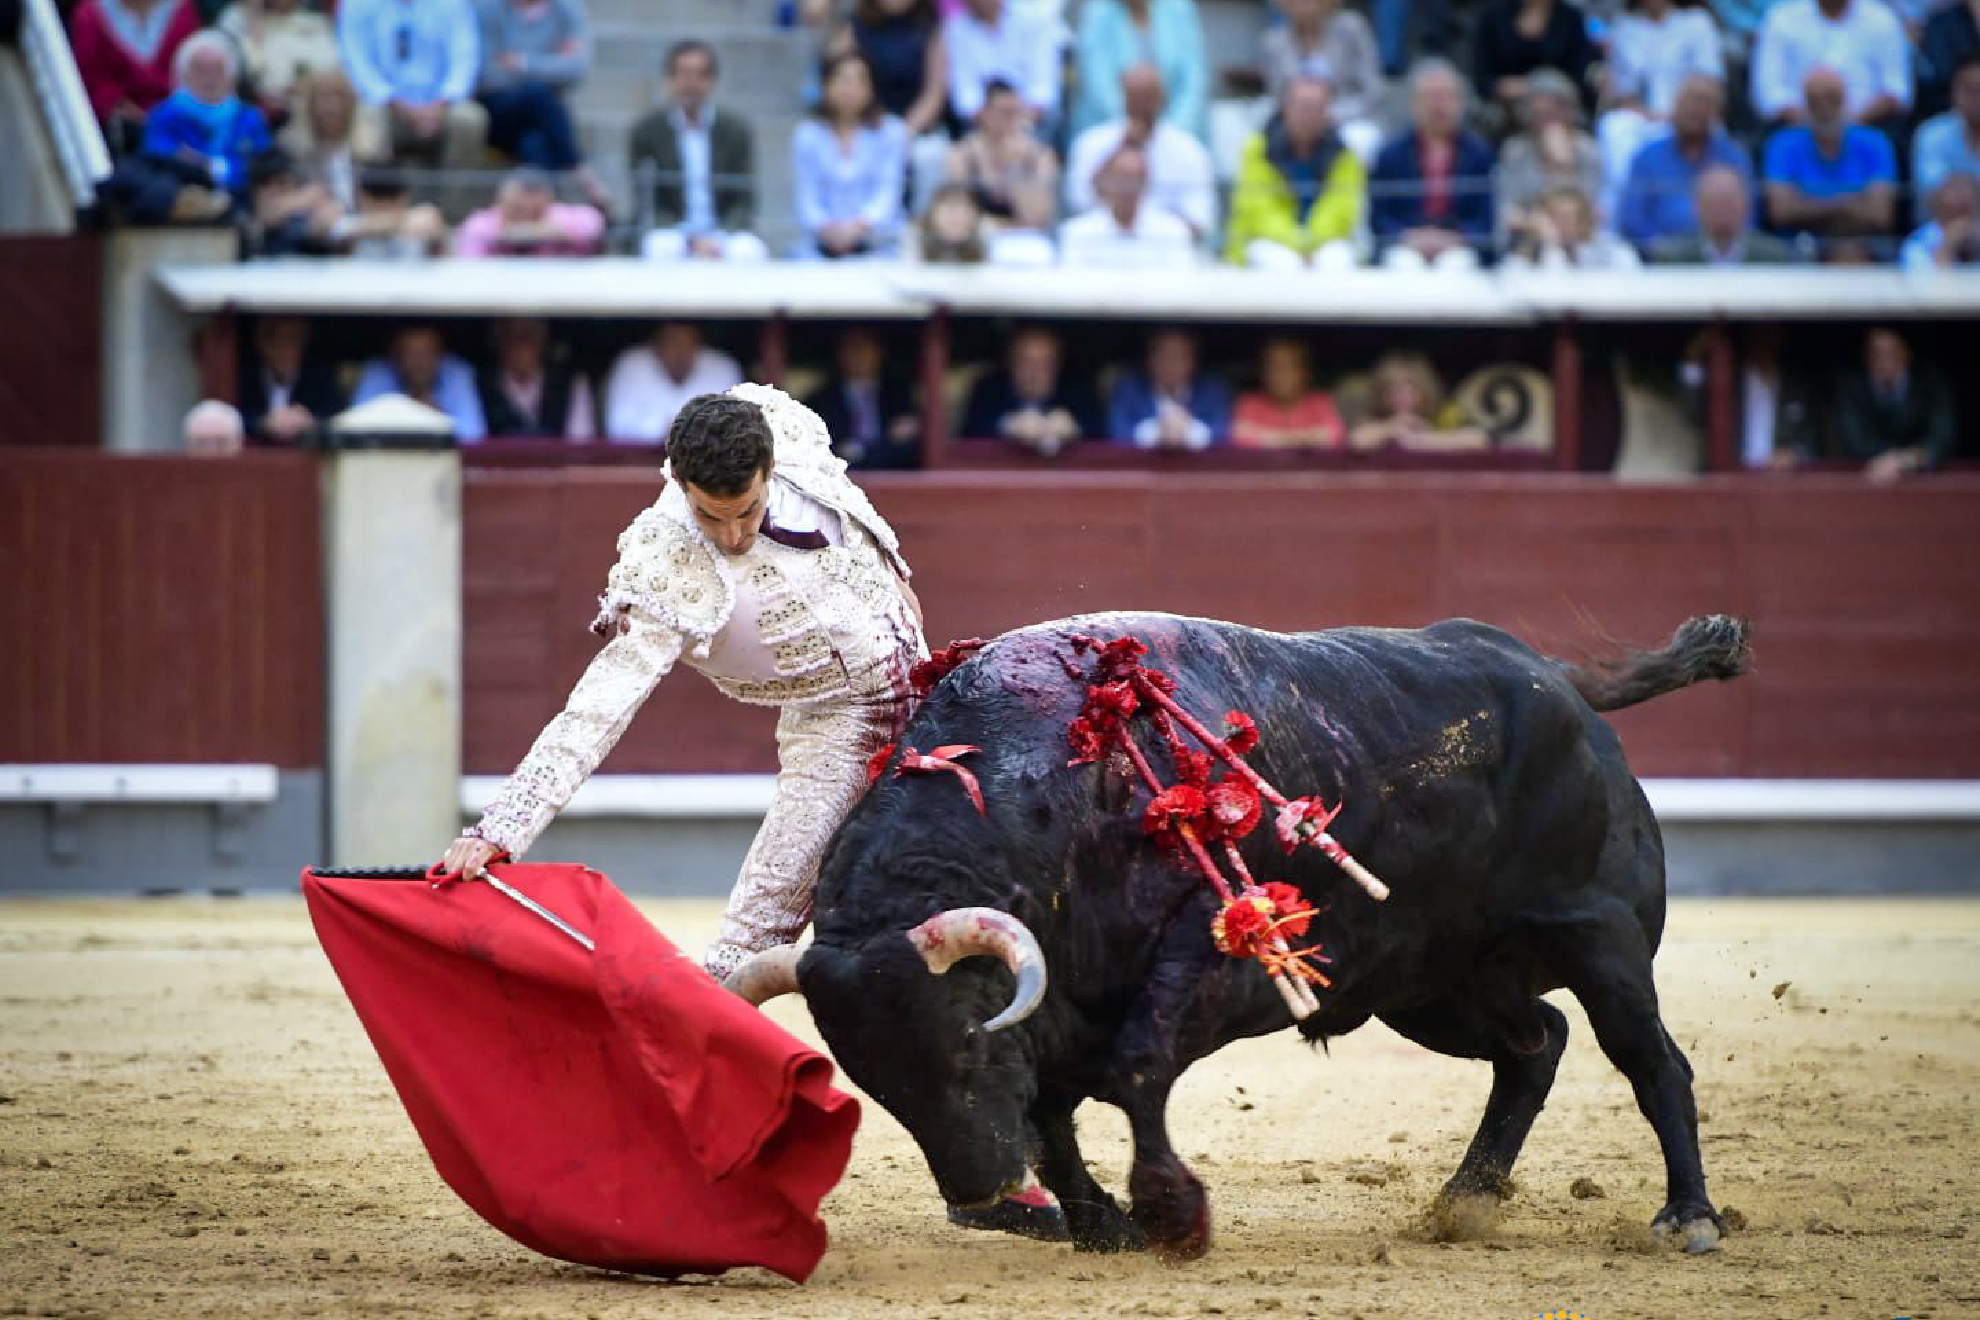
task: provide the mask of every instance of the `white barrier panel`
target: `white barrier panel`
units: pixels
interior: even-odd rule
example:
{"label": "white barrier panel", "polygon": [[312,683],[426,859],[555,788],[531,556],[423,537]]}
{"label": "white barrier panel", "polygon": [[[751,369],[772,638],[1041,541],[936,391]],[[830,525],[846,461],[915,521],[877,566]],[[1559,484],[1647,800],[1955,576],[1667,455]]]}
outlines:
{"label": "white barrier panel", "polygon": [[271,803],[277,797],[278,781],[276,766],[261,764],[0,764],[0,801],[90,803]]}

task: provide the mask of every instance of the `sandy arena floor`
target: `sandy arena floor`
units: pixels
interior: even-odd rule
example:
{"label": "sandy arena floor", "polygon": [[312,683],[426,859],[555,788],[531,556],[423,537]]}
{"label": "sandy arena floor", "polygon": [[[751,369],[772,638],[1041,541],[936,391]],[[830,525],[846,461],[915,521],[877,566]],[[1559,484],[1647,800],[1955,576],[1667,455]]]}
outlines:
{"label": "sandy arena floor", "polygon": [[[1980,907],[1980,901],[1682,903],[1659,963],[1668,1023],[1697,1066],[1706,1164],[1718,1205],[1746,1222],[1714,1256],[1682,1259],[1650,1248],[1644,1226],[1659,1205],[1663,1174],[1651,1134],[1569,1000],[1576,1037],[1519,1170],[1520,1191],[1495,1237],[1439,1246],[1420,1227],[1422,1210],[1468,1141],[1488,1087],[1485,1066],[1438,1058],[1373,1025],[1321,1056],[1286,1036],[1236,1046],[1188,1075],[1173,1112],[1177,1142],[1213,1194],[1219,1242],[1207,1260],[1181,1269],[949,1229],[912,1143],[880,1109],[870,1106],[849,1176],[825,1207],[836,1245],[803,1291],[759,1270],[677,1285],[617,1277],[537,1258],[481,1224],[437,1180],[313,939],[299,900],[0,903],[0,1315],[92,1316],[759,1317],[843,1318],[1156,1316],[1471,1317],[1519,1320],[1568,1309],[1594,1320],[1810,1317],[1980,1317]],[[1116,1187],[1125,1169],[1124,1128],[1112,1111],[1089,1109],[1087,1151]],[[683,944],[696,947],[713,925],[710,903],[648,905],[649,914]],[[801,1005],[776,1012],[808,1035]]]}

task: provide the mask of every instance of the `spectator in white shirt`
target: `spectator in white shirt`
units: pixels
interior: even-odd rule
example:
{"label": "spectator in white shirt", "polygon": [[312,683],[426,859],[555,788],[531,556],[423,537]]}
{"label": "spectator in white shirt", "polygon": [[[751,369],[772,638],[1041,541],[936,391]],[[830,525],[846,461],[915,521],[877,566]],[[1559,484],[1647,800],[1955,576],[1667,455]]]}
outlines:
{"label": "spectator in white shirt", "polygon": [[1159,71],[1149,63],[1130,67],[1121,77],[1124,116],[1121,120],[1095,125],[1078,134],[1069,147],[1067,171],[1067,209],[1077,214],[1094,208],[1093,180],[1105,162],[1125,144],[1140,150],[1148,160],[1148,204],[1181,217],[1199,240],[1216,226],[1216,193],[1214,164],[1208,150],[1191,134],[1161,120],[1167,93]]}
{"label": "spectator in white shirt", "polygon": [[1124,145],[1105,163],[1092,184],[1102,204],[1065,222],[1060,228],[1060,256],[1064,265],[1121,269],[1177,268],[1196,264],[1194,237],[1187,223],[1172,213],[1144,202],[1148,184],[1148,164],[1144,151]]}
{"label": "spectator in white shirt", "polygon": [[612,440],[662,444],[677,412],[691,399],[702,394],[723,392],[742,382],[741,368],[731,355],[705,346],[698,328],[683,322],[662,323],[648,343],[635,345],[620,354],[607,379],[606,436]]}
{"label": "spectator in white shirt", "polygon": [[1709,10],[1679,6],[1675,0],[1635,0],[1612,28],[1609,67],[1610,109],[1601,115],[1596,126],[1604,172],[1603,213],[1616,216],[1631,162],[1639,148],[1667,128],[1681,87],[1689,77],[1702,75],[1723,82],[1724,64],[1721,36]]}
{"label": "spectator in white shirt", "polygon": [[1025,102],[1028,119],[1039,136],[1049,139],[1059,114],[1061,39],[1054,27],[1006,0],[965,0],[965,6],[946,19],[944,30],[949,68],[949,107],[954,118],[965,123],[975,121],[991,81],[1001,81],[1015,88]]}
{"label": "spectator in white shirt", "polygon": [[1804,122],[1803,90],[1809,74],[1819,68],[1835,69],[1844,79],[1847,115],[1852,121],[1876,126],[1905,116],[1913,98],[1911,50],[1902,22],[1882,0],[1781,0],[1767,14],[1757,38],[1752,61],[1751,96],[1755,109],[1771,126]]}

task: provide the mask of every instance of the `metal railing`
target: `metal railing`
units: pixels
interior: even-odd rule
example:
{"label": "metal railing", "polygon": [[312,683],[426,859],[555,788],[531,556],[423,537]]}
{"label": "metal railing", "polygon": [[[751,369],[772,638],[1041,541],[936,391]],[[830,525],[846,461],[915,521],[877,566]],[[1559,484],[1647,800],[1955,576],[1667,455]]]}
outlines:
{"label": "metal railing", "polygon": [[28,72],[71,199],[79,211],[95,204],[98,184],[110,175],[112,168],[109,151],[82,82],[55,0],[26,0],[21,44]]}

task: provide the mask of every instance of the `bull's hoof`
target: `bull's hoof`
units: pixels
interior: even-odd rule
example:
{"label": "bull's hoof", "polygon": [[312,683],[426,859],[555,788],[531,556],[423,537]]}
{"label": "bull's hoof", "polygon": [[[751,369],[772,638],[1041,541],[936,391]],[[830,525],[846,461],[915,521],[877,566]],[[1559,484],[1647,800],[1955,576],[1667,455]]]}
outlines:
{"label": "bull's hoof", "polygon": [[1431,1238],[1438,1242],[1468,1242],[1481,1240],[1492,1235],[1498,1229],[1502,1216],[1502,1199],[1497,1193],[1476,1191],[1453,1192],[1447,1189],[1432,1203],[1428,1213],[1428,1225]]}
{"label": "bull's hoof", "polygon": [[1163,1217],[1165,1221],[1160,1227],[1137,1216],[1150,1252],[1166,1265],[1176,1266],[1191,1263],[1206,1255],[1212,1243],[1212,1221],[1207,1198],[1198,1186],[1191,1189],[1197,1194],[1188,1199],[1183,1207],[1177,1207],[1182,1213]]}
{"label": "bull's hoof", "polygon": [[1069,1233],[1075,1249],[1082,1252],[1103,1253],[1139,1252],[1147,1247],[1146,1236],[1130,1216],[1109,1199],[1106,1203],[1062,1201]]}
{"label": "bull's hoof", "polygon": [[1724,1221],[1709,1204],[1687,1205],[1672,1204],[1664,1208],[1652,1221],[1652,1231],[1660,1241],[1687,1254],[1704,1254],[1718,1249],[1726,1229]]}

